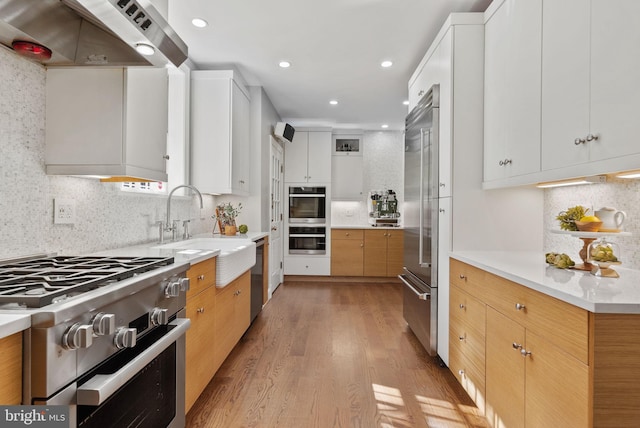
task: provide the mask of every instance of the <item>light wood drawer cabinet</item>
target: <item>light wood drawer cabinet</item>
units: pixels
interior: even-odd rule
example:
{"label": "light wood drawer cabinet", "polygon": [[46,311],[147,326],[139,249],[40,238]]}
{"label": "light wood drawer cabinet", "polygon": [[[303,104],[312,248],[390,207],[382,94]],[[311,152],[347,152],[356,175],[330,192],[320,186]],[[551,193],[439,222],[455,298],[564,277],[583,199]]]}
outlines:
{"label": "light wood drawer cabinet", "polygon": [[20,332],[0,339],[0,379],[3,379],[0,383],[0,405],[16,405],[21,404],[22,400],[22,332]]}
{"label": "light wood drawer cabinet", "polygon": [[588,364],[588,311],[559,300],[505,279],[487,273],[486,278],[490,283],[486,290],[485,299],[486,303],[527,328],[540,332],[544,332],[545,339],[572,355],[584,363]]}
{"label": "light wood drawer cabinet", "polygon": [[637,402],[640,391],[640,365],[637,357],[640,353],[640,314],[592,313],[496,275],[451,259],[449,358],[450,369],[494,427],[508,427],[635,427],[640,419],[640,407]]}
{"label": "light wood drawer cabinet", "polygon": [[482,302],[466,293],[453,284],[450,290],[449,311],[450,315],[449,334],[450,351],[449,356],[450,369],[468,393],[474,400],[480,410],[484,412],[485,380],[485,339],[486,305]]}
{"label": "light wood drawer cabinet", "polygon": [[214,354],[213,364],[216,368],[219,368],[250,325],[250,290],[251,284],[250,272],[249,270],[223,288],[217,289],[216,302],[215,325],[216,344]]}
{"label": "light wood drawer cabinet", "polygon": [[485,295],[485,276],[486,272],[482,270],[462,262],[452,259],[450,262],[450,282],[471,295],[480,298]]}
{"label": "light wood drawer cabinet", "polygon": [[382,230],[364,230],[364,276],[394,277],[402,273],[403,265],[404,243],[404,232],[400,230],[380,229]]}
{"label": "light wood drawer cabinet", "polygon": [[364,231],[361,229],[333,229],[331,236],[331,275],[338,276],[363,276],[364,244]]}
{"label": "light wood drawer cabinet", "polygon": [[216,266],[215,257],[196,264],[187,271],[187,276],[190,280],[190,288],[188,296],[197,294],[210,286],[215,284]]}
{"label": "light wood drawer cabinet", "polygon": [[191,266],[186,275],[190,280],[190,289],[187,294],[186,315],[191,321],[191,325],[186,335],[186,364],[185,395],[185,408],[187,413],[204,389],[213,377],[218,367],[211,364],[212,355],[215,348],[217,339],[215,335],[214,322],[216,310],[216,290],[215,285],[216,266],[215,257]]}

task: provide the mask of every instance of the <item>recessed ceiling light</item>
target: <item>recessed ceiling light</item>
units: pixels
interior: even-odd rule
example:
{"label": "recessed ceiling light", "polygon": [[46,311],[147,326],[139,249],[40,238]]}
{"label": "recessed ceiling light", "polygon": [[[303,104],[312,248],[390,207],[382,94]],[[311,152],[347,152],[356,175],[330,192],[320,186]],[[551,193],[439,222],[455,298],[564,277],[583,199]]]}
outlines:
{"label": "recessed ceiling light", "polygon": [[143,43],[138,43],[135,47],[136,51],[143,55],[150,56],[148,55],[152,55],[155,53],[155,49],[153,46]]}
{"label": "recessed ceiling light", "polygon": [[336,100],[331,100],[328,102],[332,105],[337,105],[338,103],[338,101]]}
{"label": "recessed ceiling light", "polygon": [[281,61],[279,64],[280,67],[283,68],[289,68],[291,65],[291,63],[287,61]]}
{"label": "recessed ceiling light", "polygon": [[386,129],[390,126],[388,124],[384,124],[380,126],[382,127],[380,128]]}
{"label": "recessed ceiling light", "polygon": [[381,63],[381,65],[384,69],[385,68],[391,67],[393,64],[393,62],[388,60],[386,60]]}
{"label": "recessed ceiling light", "polygon": [[404,102],[403,100],[403,105],[409,105],[409,100],[405,100]]}
{"label": "recessed ceiling light", "polygon": [[199,28],[203,28],[207,26],[208,26],[208,22],[206,20],[199,18],[194,18],[192,21],[192,25]]}

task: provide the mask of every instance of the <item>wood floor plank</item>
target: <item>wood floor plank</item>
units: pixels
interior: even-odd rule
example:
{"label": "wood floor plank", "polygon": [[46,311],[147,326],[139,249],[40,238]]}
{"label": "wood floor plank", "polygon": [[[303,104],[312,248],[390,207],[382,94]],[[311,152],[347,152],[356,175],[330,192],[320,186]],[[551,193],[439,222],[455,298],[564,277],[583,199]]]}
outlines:
{"label": "wood floor plank", "polygon": [[410,428],[443,427],[487,427],[486,422],[447,368],[440,367],[435,359],[428,356],[402,318],[402,289],[398,283],[355,283],[286,281],[277,291],[221,367],[187,416],[187,428],[342,428],[403,427]]}

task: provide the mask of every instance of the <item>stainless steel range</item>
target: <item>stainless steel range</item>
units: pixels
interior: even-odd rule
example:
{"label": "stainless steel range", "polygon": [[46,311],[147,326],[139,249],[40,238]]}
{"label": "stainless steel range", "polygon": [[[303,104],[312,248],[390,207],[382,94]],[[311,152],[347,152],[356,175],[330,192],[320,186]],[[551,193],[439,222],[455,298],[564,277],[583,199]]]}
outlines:
{"label": "stainless steel range", "polygon": [[189,281],[185,276],[189,263],[174,263],[173,258],[139,257],[67,257],[57,256],[31,259],[0,264],[0,311],[30,311],[32,327],[25,335],[24,404],[70,405],[71,426],[86,427],[184,427],[184,367],[185,333],[190,324],[184,310]]}

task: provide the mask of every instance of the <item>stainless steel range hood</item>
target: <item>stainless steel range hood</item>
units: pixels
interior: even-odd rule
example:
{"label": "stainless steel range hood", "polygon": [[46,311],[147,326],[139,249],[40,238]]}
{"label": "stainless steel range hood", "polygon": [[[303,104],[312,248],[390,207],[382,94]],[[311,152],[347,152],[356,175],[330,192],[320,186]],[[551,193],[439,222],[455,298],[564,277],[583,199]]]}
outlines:
{"label": "stainless steel range hood", "polygon": [[[42,62],[46,65],[65,66],[95,65],[124,66],[164,66],[171,63],[178,67],[187,59],[187,46],[148,0],[1,0],[0,5],[0,43],[10,47],[15,40],[33,42],[44,46],[52,51],[51,59]],[[135,49],[140,44],[152,46],[156,51],[148,56],[139,54]]]}

